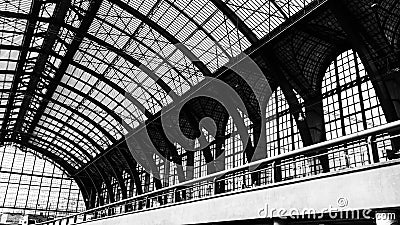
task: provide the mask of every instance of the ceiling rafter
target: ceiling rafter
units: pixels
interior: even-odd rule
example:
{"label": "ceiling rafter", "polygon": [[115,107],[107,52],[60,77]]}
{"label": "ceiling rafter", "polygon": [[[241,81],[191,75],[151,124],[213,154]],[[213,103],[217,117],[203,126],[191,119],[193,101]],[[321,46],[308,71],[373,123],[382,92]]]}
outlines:
{"label": "ceiling rafter", "polygon": [[[33,69],[34,74],[30,75],[29,83],[26,91],[26,95],[24,96],[14,129],[16,132],[12,135],[12,139],[16,139],[16,134],[22,130],[24,118],[26,117],[26,113],[28,108],[29,108],[36,90],[42,74],[45,70],[46,64],[49,58],[49,54],[45,53],[46,52],[51,51],[56,41],[57,36],[61,28],[60,26],[53,24],[49,24],[47,31],[48,35],[43,42],[42,47],[45,51],[39,54],[37,60]],[[53,17],[54,21],[63,21],[68,11],[70,4],[70,0],[65,0],[67,1],[62,1],[56,4]],[[31,134],[33,130],[27,132]]]}
{"label": "ceiling rafter", "polygon": [[[28,19],[26,27],[26,30],[23,42],[21,46],[21,50],[19,58],[19,62],[17,64],[15,75],[13,82],[9,99],[8,99],[6,111],[4,115],[3,124],[2,122],[1,130],[6,130],[7,126],[11,113],[14,104],[14,100],[22,77],[24,72],[24,67],[27,57],[29,51],[29,47],[31,43],[34,33],[37,21],[37,19],[39,16],[41,6],[41,2],[37,1],[34,1],[32,7],[31,11],[26,19]],[[0,16],[15,17],[20,16],[23,14],[17,13],[1,11]],[[1,132],[0,137],[0,141],[4,140],[5,136],[6,136],[4,132]]]}
{"label": "ceiling rafter", "polygon": [[[73,159],[75,163],[83,165],[83,162],[74,155],[71,153],[67,151],[65,151],[61,148],[53,143],[49,142],[50,141],[45,140],[39,136],[35,135],[31,133],[23,133],[22,135],[28,136],[31,138],[35,139],[40,142],[44,143],[54,148],[54,149],[58,149],[59,152],[63,152],[64,153],[70,157],[70,159]],[[10,141],[13,139],[7,138],[6,137],[5,142],[24,143],[25,143],[24,141],[20,140],[16,140]],[[50,151],[44,150],[42,151],[46,151],[48,152]],[[36,146],[39,148],[42,148],[38,146]],[[13,132],[15,131],[11,131],[9,132]],[[65,159],[62,160],[66,161]],[[31,143],[30,143],[30,144],[34,145]],[[30,142],[25,142],[28,143]]]}
{"label": "ceiling rafter", "polygon": [[196,56],[182,43],[175,37],[163,28],[160,25],[153,21],[148,17],[144,15],[137,10],[133,8],[127,4],[119,0],[107,0],[110,2],[115,5],[116,5],[130,14],[143,22],[163,36],[185,55],[199,70],[204,76],[209,76],[207,77],[213,76],[211,72],[200,59]]}
{"label": "ceiling rafter", "polygon": [[193,86],[183,74],[164,57],[159,54],[161,53],[159,53],[149,46],[142,41],[137,38],[136,36],[132,35],[116,26],[114,26],[109,22],[106,20],[96,17],[96,19],[110,26],[113,26],[113,28],[126,35],[130,37],[131,39],[140,44],[150,51],[154,54],[161,59],[163,59],[163,64],[164,62],[174,70],[179,76],[183,78],[188,85],[192,87]]}
{"label": "ceiling rafter", "polygon": [[70,129],[83,137],[87,140],[88,140],[91,145],[93,145],[100,153],[103,149],[99,146],[100,145],[96,142],[86,134],[82,131],[73,126],[68,123],[66,123],[60,119],[49,114],[44,113],[43,116],[51,119],[58,122],[58,123],[62,124]]}
{"label": "ceiling rafter", "polygon": [[107,131],[98,123],[97,123],[87,116],[71,106],[57,100],[53,99],[45,99],[43,94],[39,94],[37,95],[43,98],[43,100],[51,102],[60,106],[75,114],[84,120],[88,122],[94,127],[104,134],[104,136],[108,138],[112,143],[116,142],[116,139]]}
{"label": "ceiling rafter", "polygon": [[245,23],[242,19],[240,19],[238,15],[231,9],[221,0],[211,0],[211,1],[217,8],[219,10],[231,21],[234,26],[247,38],[249,42],[253,44],[259,41],[259,40],[256,35]]}
{"label": "ceiling rafter", "polygon": [[197,27],[197,29],[201,30],[206,36],[212,40],[217,47],[227,56],[229,60],[232,58],[231,56],[219,43],[203,26],[205,24],[200,25],[199,23],[195,21],[193,17],[190,16],[185,12],[169,0],[163,0],[166,2],[170,5],[181,14],[184,16]]}
{"label": "ceiling rafter", "polygon": [[[83,34],[87,32],[101,4],[102,0],[93,0],[90,4],[88,11],[81,23],[76,34],[71,43],[68,50],[63,59],[59,67],[49,85],[44,99],[50,99],[55,92],[57,87],[61,82],[61,80],[65,73],[68,67],[70,62],[75,54],[78,50],[81,43],[83,39]],[[28,129],[28,132],[32,132],[35,128],[39,121],[42,115],[47,107],[48,101],[42,101]],[[23,117],[26,113],[25,109],[21,114]],[[60,24],[55,26],[60,27]],[[56,39],[58,32],[55,36]],[[37,85],[37,81],[36,83],[35,87]]]}
{"label": "ceiling rafter", "polygon": [[[48,132],[52,133],[56,136],[54,138],[57,136],[70,143],[76,148],[80,150],[81,153],[80,156],[85,155],[89,160],[93,159],[93,156],[92,156],[86,151],[78,144],[72,140],[68,138],[65,137],[65,136],[58,132],[56,132],[48,127],[39,124],[36,126],[47,131]],[[45,134],[43,133],[41,132],[41,134]]]}
{"label": "ceiling rafter", "polygon": [[[91,69],[84,66],[73,60],[71,62],[70,60],[70,65],[82,70],[87,73],[95,77],[101,81],[105,83],[114,89],[122,95],[123,95],[135,105],[139,110],[143,111],[144,115],[148,118],[152,118],[153,114],[144,107],[137,99],[133,97],[131,93],[125,91],[124,89],[105,77],[96,72]],[[0,45],[0,49],[13,50],[20,50],[21,48],[20,46],[10,45]],[[52,51],[47,53],[48,54],[58,59],[63,59],[63,57]],[[33,48],[29,48],[29,51],[33,52],[37,52],[40,53],[45,51],[43,49]],[[70,27],[65,25],[65,28],[75,30]]]}

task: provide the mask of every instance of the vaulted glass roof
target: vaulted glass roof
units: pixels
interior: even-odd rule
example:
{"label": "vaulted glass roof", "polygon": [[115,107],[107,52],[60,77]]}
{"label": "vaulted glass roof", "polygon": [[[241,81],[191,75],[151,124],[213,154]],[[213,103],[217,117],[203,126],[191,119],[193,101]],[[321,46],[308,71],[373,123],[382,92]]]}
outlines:
{"label": "vaulted glass roof", "polygon": [[172,103],[183,94],[249,47],[313,0],[277,0],[273,1],[257,0],[101,0],[42,1],[24,0],[13,0],[0,2],[0,141],[34,145],[62,158],[73,167],[78,168],[85,164],[164,107]]}

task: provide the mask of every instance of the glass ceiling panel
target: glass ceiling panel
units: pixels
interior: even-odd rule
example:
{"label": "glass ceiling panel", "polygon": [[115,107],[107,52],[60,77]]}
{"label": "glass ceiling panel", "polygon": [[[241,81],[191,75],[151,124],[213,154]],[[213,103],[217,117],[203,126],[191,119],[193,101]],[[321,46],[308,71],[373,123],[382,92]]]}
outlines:
{"label": "glass ceiling panel", "polygon": [[31,6],[32,2],[31,0],[26,0],[22,1],[4,1],[0,2],[0,10],[3,11],[8,11],[18,13],[28,14],[30,11]]}
{"label": "glass ceiling panel", "polygon": [[72,113],[72,112],[63,107],[53,103],[49,103],[49,108],[45,110],[47,111],[45,113],[64,120],[65,121],[69,121],[69,124],[74,127],[80,130],[84,133],[86,134],[104,149],[111,145],[111,141],[107,139],[108,138],[101,134],[103,133],[95,127],[90,122],[85,120],[77,115],[73,114]]}
{"label": "glass ceiling panel", "polygon": [[[47,124],[46,126],[52,129],[54,128],[54,130],[59,130],[56,132],[69,139],[70,139],[74,142],[82,146],[86,151],[87,152],[94,157],[99,151],[96,147],[91,144],[87,139],[67,126],[64,125],[64,123],[61,123],[55,120],[45,116],[44,115],[39,123],[40,124]],[[65,122],[69,122],[67,119]]]}
{"label": "glass ceiling panel", "polygon": [[[71,154],[75,156],[80,160],[84,162],[88,162],[88,157],[83,154],[73,143],[72,140],[69,141],[60,135],[60,129],[53,125],[54,126],[48,126],[52,124],[42,121],[41,121],[41,125],[40,123],[35,130],[34,134],[41,138],[41,139],[46,141],[50,143],[53,143],[65,150]],[[53,128],[57,130],[57,132],[51,132],[46,128]]]}
{"label": "glass ceiling panel", "polygon": [[53,97],[56,101],[61,102],[77,110],[88,117],[95,121],[97,118],[103,127],[113,136],[117,139],[121,138],[123,130],[119,122],[115,121],[115,119],[110,116],[103,110],[98,106],[91,102],[87,100],[82,96],[78,95],[78,94],[67,89],[59,86],[56,91]]}
{"label": "glass ceiling panel", "polygon": [[189,20],[186,15],[180,13],[177,9],[172,6],[170,2],[163,1],[157,5],[156,10],[151,14],[150,18],[156,22],[164,28],[171,34],[188,47],[199,59],[206,64],[209,69],[213,72],[220,67],[227,63],[229,59],[224,53],[222,49],[207,36],[203,31],[199,30],[195,24]]}
{"label": "glass ceiling panel", "polygon": [[241,32],[237,30],[235,26],[231,22],[223,13],[219,11],[213,3],[208,0],[173,0],[172,2],[191,17],[199,24],[205,28],[216,40],[231,56],[235,56],[239,54],[251,45]]}
{"label": "glass ceiling panel", "polygon": [[[115,83],[122,83],[122,86],[127,93],[135,93],[139,85],[143,90],[140,92],[148,92],[148,95],[144,96],[137,95],[139,96],[132,95],[135,97],[151,112],[155,113],[161,109],[161,105],[157,103],[156,99],[151,99],[151,95],[161,95],[158,100],[165,105],[173,101],[164,93],[159,85],[154,82],[148,81],[151,79],[148,75],[128,61],[120,57],[115,63],[113,59],[116,59],[116,54],[93,42],[86,40],[83,45],[86,47],[86,52],[80,51],[74,57],[77,62],[108,78],[110,80]],[[138,118],[143,118],[143,115],[137,115]],[[105,65],[116,65],[108,67]]]}
{"label": "glass ceiling panel", "polygon": [[[67,73],[64,77],[62,82],[67,84],[70,86],[79,90],[84,90],[84,93],[89,95],[108,108],[122,118],[127,124],[138,125],[135,121],[144,122],[145,120],[143,114],[139,111],[135,105],[125,98],[125,96],[121,94],[111,87],[103,82],[97,81],[94,86],[91,86],[87,83],[83,81],[86,79],[81,79],[71,75],[72,74],[76,75],[76,73]],[[102,109],[101,113],[105,115],[108,113],[103,111]],[[125,118],[129,118],[130,121],[126,121]],[[136,116],[139,115],[139,117]]]}
{"label": "glass ceiling panel", "polygon": [[259,38],[263,37],[285,21],[285,17],[289,17],[291,16],[303,8],[313,0],[278,0],[274,1],[252,0],[227,0],[226,3],[246,24]]}
{"label": "glass ceiling panel", "polygon": [[39,139],[32,137],[34,138],[31,138],[29,143],[40,148],[45,149],[45,150],[50,152],[65,160],[68,163],[75,168],[77,168],[79,167],[78,163],[63,151],[60,151],[58,147],[57,150],[54,146],[44,142]]}
{"label": "glass ceiling panel", "polygon": [[[183,74],[183,76],[191,75],[194,73],[185,73],[185,69],[192,63],[187,59],[188,65],[183,64],[181,65],[177,65],[178,61],[181,61],[181,57],[177,62],[170,59],[170,55],[177,51],[176,47],[161,35],[149,27],[120,8],[104,0],[98,17],[102,28],[106,33],[115,32],[115,28],[111,28],[111,24],[117,27],[121,35],[128,37],[135,37],[124,45],[124,51],[131,55],[136,59],[149,68],[159,77],[166,81],[163,76],[165,75],[164,71],[161,73],[158,69],[162,66],[167,66],[165,60],[168,60],[168,67],[174,67]],[[182,94],[181,90],[186,90],[189,86],[186,81],[181,85],[188,85],[187,87],[171,86],[171,87],[178,95]],[[197,76],[201,76],[199,71]],[[150,3],[146,2],[147,6]]]}
{"label": "glass ceiling panel", "polygon": [[[77,137],[66,132],[65,131],[66,128],[61,129],[59,125],[58,127],[55,124],[54,127],[60,131],[56,132],[61,135],[49,139],[50,142],[54,143],[53,140],[57,138],[59,140],[71,147],[73,148],[73,150],[69,152],[75,155],[79,158],[81,158],[87,161],[89,158],[78,148],[71,144],[71,143],[75,143],[80,146],[84,149],[94,149],[91,145],[84,142],[84,139],[77,138]],[[43,121],[41,121],[42,124],[46,126],[50,127],[51,123]]]}
{"label": "glass ceiling panel", "polygon": [[302,9],[314,0],[276,0],[277,5],[281,8],[284,13],[289,17],[293,16],[296,13]]}

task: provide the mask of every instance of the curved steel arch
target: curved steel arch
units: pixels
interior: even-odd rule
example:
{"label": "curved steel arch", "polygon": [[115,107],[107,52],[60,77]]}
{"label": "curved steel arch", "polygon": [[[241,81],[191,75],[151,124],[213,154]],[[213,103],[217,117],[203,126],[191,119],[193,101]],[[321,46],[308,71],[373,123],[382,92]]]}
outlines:
{"label": "curved steel arch", "polygon": [[[62,140],[66,140],[74,146],[77,147],[79,146],[76,144],[72,144],[72,141],[68,139],[67,139],[61,135],[59,135],[55,132],[50,129],[45,127],[41,125],[38,125],[38,127],[39,127],[60,137],[64,139]],[[77,156],[72,154],[72,153],[68,151],[62,150],[62,152],[69,153],[67,154],[71,156],[73,155],[75,160],[75,158],[80,161],[77,162],[80,162],[83,166],[83,162],[77,158]],[[61,146],[58,146],[51,142],[52,141],[44,140],[43,138],[39,138],[43,141],[46,141],[46,143],[52,143],[53,146],[57,146],[59,150],[60,148],[61,150]],[[34,131],[38,134],[43,137],[48,136],[48,134],[38,131]],[[30,134],[31,137],[39,137],[33,134]],[[81,153],[79,156],[84,158]],[[24,134],[21,135],[25,135],[25,132]],[[82,149],[80,148],[79,148],[80,150]]]}
{"label": "curved steel arch", "polygon": [[[40,80],[39,74],[43,73],[45,70],[47,62],[49,58],[49,54],[44,53],[40,53],[38,56],[33,69],[34,74],[30,75],[29,79],[28,86],[25,91],[27,95],[25,95],[22,101],[20,110],[19,110],[17,118],[18,118],[14,126],[14,131],[18,131],[12,135],[12,139],[16,139],[15,135],[24,128],[23,122],[26,115],[27,109],[30,105],[32,101],[31,98],[35,92],[37,84]],[[49,51],[54,47],[52,46],[56,43],[56,39],[61,28],[58,24],[49,24],[46,34],[47,34],[46,38],[43,40],[42,47],[45,51]],[[55,9],[54,15],[51,19],[54,21],[63,21],[66,15],[71,4],[70,0],[65,1],[57,2]],[[27,129],[27,133],[32,133],[33,130]]]}
{"label": "curved steel arch", "polygon": [[[107,131],[104,128],[94,121],[87,116],[77,110],[66,104],[58,101],[54,99],[44,99],[58,105],[68,110],[77,115],[86,121],[93,125],[93,127],[94,127],[100,131],[113,143],[117,142],[116,141],[116,139]],[[46,96],[42,95],[38,95],[44,98]]]}
{"label": "curved steel arch", "polygon": [[[30,137],[35,139],[43,143],[45,143],[54,148],[59,150],[59,152],[62,152],[69,156],[69,158],[74,160],[74,162],[78,165],[84,165],[83,162],[74,155],[69,152],[65,151],[58,146],[54,145],[54,143],[52,143],[39,137],[34,135],[31,133],[23,133],[23,135],[30,136]],[[15,140],[15,142],[23,142],[25,141],[19,140]],[[8,131],[11,132],[15,132],[13,131]],[[39,148],[41,147],[36,146]],[[14,139],[9,139],[12,140]],[[62,160],[65,161],[67,160]],[[26,143],[28,143],[27,141]]]}
{"label": "curved steel arch", "polygon": [[[47,91],[45,95],[45,99],[50,99],[55,92],[58,84],[61,80],[68,67],[70,62],[78,49],[83,39],[82,34],[87,32],[93,20],[95,15],[99,9],[102,2],[102,0],[98,0],[94,1],[91,1],[87,11],[78,29],[79,32],[76,32],[76,35],[69,46],[69,48],[55,73],[53,78],[49,84]],[[41,101],[37,111],[28,127],[30,127],[26,130],[30,133],[33,132],[46,108],[47,108],[48,101]],[[28,95],[30,93],[29,90],[36,87],[39,81],[39,78],[30,81],[30,85],[27,90]],[[20,118],[24,118],[26,114],[26,108],[21,107],[18,117]],[[25,96],[23,102],[30,102],[29,96]],[[22,128],[17,126],[16,125],[15,130],[19,130]],[[39,75],[42,71],[37,71]],[[64,21],[64,17],[63,19],[60,21]],[[58,32],[55,36],[57,36]]]}
{"label": "curved steel arch", "polygon": [[[4,118],[2,123],[1,130],[0,140],[4,139],[6,135],[4,132],[6,129],[10,116],[11,116],[12,106],[14,103],[15,96],[18,89],[18,85],[21,81],[21,78],[24,72],[24,65],[27,60],[30,45],[33,38],[34,33],[37,22],[37,19],[39,16],[42,2],[38,1],[34,1],[31,7],[30,16],[26,16],[27,21],[25,35],[23,42],[21,45],[19,60],[16,67],[15,77],[12,84],[10,97],[7,102],[6,110]],[[20,14],[12,13],[8,12],[8,17],[16,17],[20,15],[26,15],[24,14]]]}
{"label": "curved steel arch", "polygon": [[[54,134],[59,137],[60,137],[64,140],[65,140],[70,143],[76,148],[80,150],[81,154],[78,154],[81,156],[85,155],[89,160],[93,159],[93,156],[92,156],[85,150],[79,145],[73,141],[68,138],[67,138],[63,135],[62,135],[58,132],[56,132],[53,130],[49,128],[39,124],[37,126],[49,132]],[[35,132],[37,132],[36,130]],[[82,154],[83,152],[83,155]]]}
{"label": "curved steel arch", "polygon": [[129,37],[136,42],[143,46],[154,54],[161,59],[176,72],[179,76],[183,78],[187,84],[191,87],[193,86],[184,75],[164,57],[160,55],[160,54],[142,41],[137,38],[136,37],[136,36],[130,34],[123,30],[118,27],[114,26],[109,22],[105,20],[98,17],[96,17],[96,19],[108,25]]}
{"label": "curved steel arch", "polygon": [[217,8],[218,10],[222,12],[243,35],[247,38],[249,42],[253,44],[259,41],[259,40],[255,33],[246,25],[242,19],[240,19],[238,15],[223,2],[220,0],[210,0]]}
{"label": "curved steel arch", "polygon": [[158,24],[150,19],[146,16],[141,13],[137,10],[131,7],[127,4],[119,0],[108,0],[108,1],[124,10],[130,14],[143,22],[153,29],[155,30],[169,41],[187,57],[199,70],[205,76],[212,76],[212,74],[210,70],[206,67],[204,63],[197,58],[189,49],[176,38]]}
{"label": "curved steel arch", "polygon": [[102,110],[106,112],[111,116],[118,122],[129,132],[133,130],[133,128],[128,125],[129,124],[125,123],[123,119],[113,111],[106,106],[101,103],[95,99],[87,95],[86,95],[81,91],[71,87],[68,85],[61,82],[60,82],[59,86],[63,87],[69,90],[70,91],[74,92],[79,95],[93,103],[101,108]]}
{"label": "curved steel arch", "polygon": [[[102,81],[107,81],[107,84],[114,88],[122,95],[123,95],[133,103],[137,108],[143,112],[146,117],[150,118],[155,114],[153,114],[140,103],[137,99],[132,96],[132,94],[126,91],[122,88],[108,79],[106,79],[106,76],[100,74],[86,67],[75,61],[72,61],[71,64],[72,65],[85,71],[96,77],[98,76],[98,79],[102,79]],[[140,83],[133,79],[131,79],[133,83],[134,83],[150,96],[158,103],[161,108],[162,104],[162,103]],[[104,63],[104,64],[108,64],[104,60],[90,53],[83,51],[82,50],[83,53],[92,57]],[[121,73],[121,74],[125,74],[119,68],[113,67],[111,67],[115,70]],[[125,77],[130,78],[128,77],[124,75]]]}
{"label": "curved steel arch", "polygon": [[[122,95],[123,95],[134,104],[137,108],[143,112],[146,117],[150,118],[154,115],[149,111],[135,98],[128,92],[124,91],[121,87],[117,85],[105,77],[75,61],[71,60],[70,65],[72,65],[77,68],[82,70],[92,75],[101,81],[108,85],[114,89]],[[15,50],[20,50],[21,46],[5,45],[0,45],[0,49]],[[50,55],[58,59],[62,59],[63,57],[59,55],[54,52],[49,52]],[[44,51],[41,49],[31,48],[29,51],[39,53]],[[155,97],[144,88],[142,87],[145,91],[155,99],[157,99]],[[139,82],[137,84],[140,86]],[[161,107],[161,102],[160,105]]]}
{"label": "curved steel arch", "polygon": [[[107,77],[105,76],[100,74],[84,66],[77,62],[73,61],[70,64],[94,76],[112,87],[117,90],[120,94],[124,96],[128,99],[142,112],[143,112],[146,117],[150,118],[155,115],[145,108],[142,103],[140,103],[135,97],[134,98],[130,92],[126,91],[122,88],[110,80],[105,78]],[[162,106],[162,103],[151,93],[145,88],[142,85],[142,84],[133,79],[131,79],[133,83],[134,83],[150,96],[157,102],[160,107]],[[92,54],[87,52],[82,51],[83,53],[92,57],[106,64],[107,63],[103,60]],[[121,73],[121,74],[125,74],[119,68],[113,67],[113,69]],[[128,77],[124,75],[124,76],[128,78]]]}
{"label": "curved steel arch", "polygon": [[98,38],[90,34],[86,34],[85,37],[92,41],[93,41],[106,48],[110,50],[126,60],[141,70],[145,73],[159,85],[171,98],[175,100],[178,96],[164,81],[153,72],[145,65],[131,56],[124,52],[119,49],[116,48],[110,44],[105,41]]}
{"label": "curved steel arch", "polygon": [[182,10],[172,2],[169,0],[163,0],[166,2],[180,13],[183,15],[191,22],[200,30],[204,32],[207,37],[211,39],[226,56],[230,59],[232,58],[231,56],[219,43],[203,26],[198,23],[183,10]]}
{"label": "curved steel arch", "polygon": [[[66,126],[70,129],[77,133],[83,137],[87,140],[88,140],[90,144],[91,144],[99,150],[100,153],[103,149],[91,138],[86,134],[84,133],[80,130],[73,126],[68,123],[66,123],[60,119],[49,114],[46,113],[42,114],[46,117],[56,121],[64,126]],[[85,126],[88,130],[89,128]]]}

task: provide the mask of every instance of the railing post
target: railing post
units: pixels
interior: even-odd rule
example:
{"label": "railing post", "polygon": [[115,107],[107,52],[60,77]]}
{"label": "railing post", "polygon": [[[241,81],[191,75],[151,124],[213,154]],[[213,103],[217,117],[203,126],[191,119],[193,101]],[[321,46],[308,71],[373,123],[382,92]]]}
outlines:
{"label": "railing post", "polygon": [[272,177],[272,183],[275,183],[276,182],[275,178],[276,170],[276,164],[274,160],[271,165],[272,167],[271,175]]}
{"label": "railing post", "polygon": [[368,136],[367,140],[367,144],[369,156],[369,160],[371,164],[376,163],[380,162],[379,161],[378,149],[377,148],[376,140],[375,136]]}
{"label": "railing post", "polygon": [[278,168],[277,164],[280,164],[281,161],[279,160],[275,161],[273,161],[272,164],[272,182],[274,183],[282,181],[282,168]]}
{"label": "railing post", "polygon": [[173,189],[172,198],[172,203],[173,203],[177,202],[176,195],[177,188],[175,188]]}
{"label": "railing post", "polygon": [[212,182],[213,186],[213,190],[212,191],[213,195],[216,195],[217,193],[217,180],[216,182],[217,178],[215,176],[213,179],[213,184]]}

